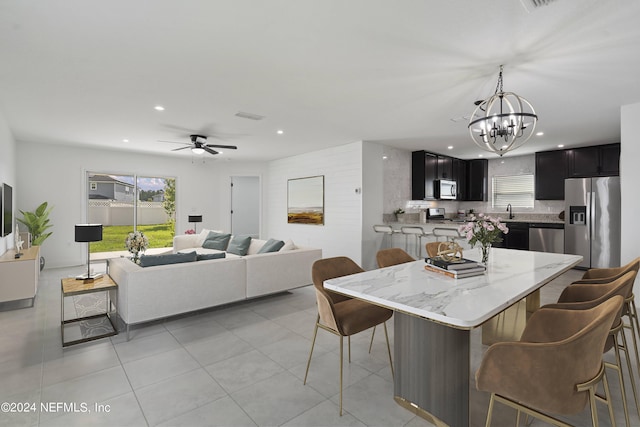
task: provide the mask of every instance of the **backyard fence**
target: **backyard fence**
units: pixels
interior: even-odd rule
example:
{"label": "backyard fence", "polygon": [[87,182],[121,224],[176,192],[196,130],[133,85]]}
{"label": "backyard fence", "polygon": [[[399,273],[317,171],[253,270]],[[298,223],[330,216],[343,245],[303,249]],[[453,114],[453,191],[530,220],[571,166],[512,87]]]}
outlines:
{"label": "backyard fence", "polygon": [[[133,203],[121,202],[110,200],[89,200],[87,218],[89,223],[94,223],[101,224],[105,226],[132,225],[133,223],[134,207]],[[137,224],[142,225],[163,224],[168,222],[170,218],[165,211],[161,202],[138,202],[137,213]]]}

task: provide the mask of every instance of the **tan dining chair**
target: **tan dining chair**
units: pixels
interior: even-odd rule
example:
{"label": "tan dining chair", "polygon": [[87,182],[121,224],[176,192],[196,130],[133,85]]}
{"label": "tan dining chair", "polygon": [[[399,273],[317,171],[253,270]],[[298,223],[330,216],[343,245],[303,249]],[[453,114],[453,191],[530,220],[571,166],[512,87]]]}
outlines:
{"label": "tan dining chair", "polygon": [[382,268],[400,264],[415,261],[413,257],[403,250],[399,248],[390,248],[388,249],[384,249],[377,252],[376,257],[378,267]]}
{"label": "tan dining chair", "polygon": [[370,303],[333,292],[324,288],[324,281],[335,278],[363,272],[364,270],[348,257],[334,257],[317,260],[312,267],[312,278],[316,293],[318,309],[318,314],[314,330],[312,343],[303,383],[306,384],[308,374],[318,329],[322,329],[340,337],[340,416],[343,412],[343,338],[348,337],[348,358],[351,362],[351,353],[350,336],[382,324],[384,328],[392,377],[394,373],[386,322],[392,317],[393,311]]}
{"label": "tan dining chair", "polygon": [[[542,308],[533,313],[526,325],[520,341],[496,343],[489,347],[476,374],[476,385],[478,390],[491,393],[486,423],[487,427],[491,425],[494,403],[499,402],[517,410],[516,426],[519,424],[521,412],[560,427],[571,427],[568,423],[560,420],[553,415],[572,415],[581,412],[589,403],[593,427],[598,427],[596,399],[607,403],[612,425],[615,425],[608,384],[604,372],[602,352],[615,317],[621,310],[624,300],[622,296],[615,296],[595,307],[584,310],[572,310],[549,308]],[[602,380],[605,392],[605,398],[596,395],[596,388]]]}
{"label": "tan dining chair", "polygon": [[[558,303],[545,305],[541,308],[549,308],[579,310],[590,309],[615,296],[620,296],[626,300],[632,292],[636,275],[635,271],[629,271],[611,283],[593,284],[573,284],[564,289],[559,298]],[[615,370],[619,381],[623,406],[626,425],[630,426],[629,414],[626,397],[627,396],[621,361],[620,352],[624,350],[627,370],[635,399],[637,393],[635,380],[630,358],[626,337],[622,329],[622,309],[617,314],[612,325],[609,335],[604,347],[603,353],[607,353],[613,348],[615,357],[615,363],[605,362],[605,366]]]}

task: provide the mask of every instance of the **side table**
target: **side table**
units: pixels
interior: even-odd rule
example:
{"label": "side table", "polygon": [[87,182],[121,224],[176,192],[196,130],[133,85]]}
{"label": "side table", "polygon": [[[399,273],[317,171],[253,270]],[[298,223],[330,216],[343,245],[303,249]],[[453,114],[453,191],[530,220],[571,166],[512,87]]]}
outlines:
{"label": "side table", "polygon": [[[90,341],[118,334],[113,318],[117,313],[117,307],[115,302],[117,301],[117,285],[108,274],[102,276],[91,281],[83,280],[79,280],[75,278],[62,278],[61,283],[61,332],[62,346],[65,347],[71,345]],[[64,302],[65,298],[83,294],[95,293],[96,292],[106,292],[106,308],[104,313],[97,314],[65,320],[65,306]],[[65,326],[77,323],[80,330],[80,338],[65,342]]]}

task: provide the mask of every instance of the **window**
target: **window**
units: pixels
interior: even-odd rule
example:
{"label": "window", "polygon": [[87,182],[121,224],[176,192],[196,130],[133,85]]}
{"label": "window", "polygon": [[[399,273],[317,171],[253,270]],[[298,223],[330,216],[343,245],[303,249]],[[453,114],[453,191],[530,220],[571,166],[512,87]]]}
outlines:
{"label": "window", "polygon": [[97,190],[97,182],[90,182],[90,190],[95,191]]}
{"label": "window", "polygon": [[534,208],[534,174],[524,174],[522,175],[496,176],[492,177],[492,207],[497,208],[506,208],[509,203],[515,208]]}

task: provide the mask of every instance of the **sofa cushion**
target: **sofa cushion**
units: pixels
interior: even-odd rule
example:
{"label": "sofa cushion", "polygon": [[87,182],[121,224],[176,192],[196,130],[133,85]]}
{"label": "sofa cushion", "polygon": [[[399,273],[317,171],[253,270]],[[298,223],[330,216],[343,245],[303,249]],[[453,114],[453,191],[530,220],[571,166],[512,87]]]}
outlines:
{"label": "sofa cushion", "polygon": [[296,246],[291,239],[288,239],[280,250],[280,251],[284,252],[285,251],[294,250],[297,248]]}
{"label": "sofa cushion", "polygon": [[219,259],[227,257],[225,252],[220,252],[218,253],[198,254],[197,255],[197,261],[209,260],[214,259]]}
{"label": "sofa cushion", "polygon": [[229,243],[227,249],[228,253],[234,254],[242,256],[246,255],[251,242],[251,236],[234,236]]}
{"label": "sofa cushion", "polygon": [[204,228],[203,228],[200,233],[194,236],[195,240],[195,246],[199,246],[201,247],[208,235],[211,231],[219,233],[223,233],[223,231],[221,230],[211,230]]}
{"label": "sofa cushion", "polygon": [[258,252],[259,253],[263,253],[276,252],[280,250],[284,245],[284,241],[273,239],[268,239],[267,241]]}
{"label": "sofa cushion", "polygon": [[185,253],[168,254],[158,255],[142,255],[140,258],[140,267],[147,267],[161,265],[173,264],[189,262],[193,262],[197,260],[197,256],[195,251],[191,251],[193,252]]}
{"label": "sofa cushion", "polygon": [[211,231],[208,235],[204,242],[203,241],[202,247],[209,249],[215,249],[225,251],[229,243],[231,236],[230,234],[219,233],[217,232]]}

